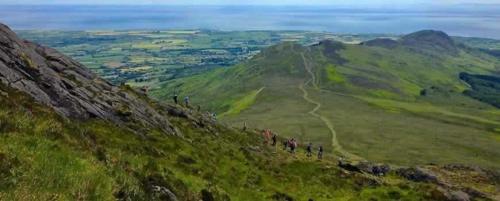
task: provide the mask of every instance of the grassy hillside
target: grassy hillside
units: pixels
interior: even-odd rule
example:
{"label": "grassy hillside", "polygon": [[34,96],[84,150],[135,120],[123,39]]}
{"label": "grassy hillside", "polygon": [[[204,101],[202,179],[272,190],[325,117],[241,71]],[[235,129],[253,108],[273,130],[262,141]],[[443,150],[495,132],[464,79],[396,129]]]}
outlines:
{"label": "grassy hillside", "polygon": [[[500,63],[498,59],[480,51],[457,44],[443,32],[424,31],[405,36],[397,41],[390,40],[364,43],[360,45],[346,44],[329,41],[307,47],[292,43],[283,43],[269,48],[245,63],[224,69],[220,69],[196,76],[170,81],[163,86],[153,90],[153,95],[161,100],[168,100],[173,93],[190,96],[194,103],[204,108],[222,114],[235,110],[221,119],[230,125],[240,127],[245,123],[256,128],[271,128],[282,136],[298,138],[301,143],[311,142],[326,146],[328,151],[343,155],[348,154],[371,160],[407,165],[434,163],[465,163],[498,168],[500,163],[499,141],[500,111],[489,105],[470,98],[461,93],[470,86],[459,79],[459,72],[491,74],[500,70]],[[251,101],[246,101],[252,93],[263,88]],[[242,108],[240,102],[253,103]],[[312,102],[305,98],[306,93]]]}
{"label": "grassy hillside", "polygon": [[182,118],[170,117],[170,121],[180,129],[184,137],[166,135],[159,131],[151,131],[147,133],[139,133],[99,120],[92,120],[84,122],[63,119],[44,106],[35,104],[31,98],[2,85],[0,89],[3,93],[0,99],[0,200],[170,200],[157,189],[165,188],[175,194],[179,200],[306,200],[310,198],[317,200],[382,200],[389,199],[416,200],[441,198],[431,193],[437,187],[432,184],[410,182],[392,173],[384,177],[372,177],[363,174],[347,172],[337,167],[335,162],[328,156],[322,161],[307,159],[301,151],[295,156],[270,146],[264,146],[259,134],[228,129],[219,126],[213,127],[211,131],[195,127],[189,120]]}

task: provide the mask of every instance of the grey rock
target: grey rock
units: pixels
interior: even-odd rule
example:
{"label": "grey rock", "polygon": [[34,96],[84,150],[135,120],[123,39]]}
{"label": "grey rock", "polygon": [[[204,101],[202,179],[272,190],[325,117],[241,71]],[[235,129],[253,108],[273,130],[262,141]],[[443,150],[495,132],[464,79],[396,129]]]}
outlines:
{"label": "grey rock", "polygon": [[369,162],[361,162],[355,165],[360,171],[368,173],[374,175],[378,176],[382,176],[388,173],[391,169],[389,165],[383,164],[376,164]]}
{"label": "grey rock", "polygon": [[1,90],[0,91],[0,96],[7,98],[9,97],[7,92],[5,92]]}
{"label": "grey rock", "polygon": [[437,183],[438,181],[437,177],[431,172],[422,168],[418,167],[414,168],[401,168],[396,170],[396,173],[401,176],[409,180],[419,182],[426,182]]}
{"label": "grey rock", "polygon": [[455,201],[470,201],[470,196],[466,193],[462,191],[455,191],[450,193],[450,200]]}
{"label": "grey rock", "polygon": [[358,167],[355,165],[354,165],[348,161],[346,161],[341,159],[339,160],[338,161],[338,167],[339,167],[345,170],[352,172],[361,172],[362,170]]}
{"label": "grey rock", "polygon": [[167,188],[162,186],[152,186],[152,190],[157,196],[158,197],[162,200],[167,201],[178,201],[178,199],[176,195]]}
{"label": "grey rock", "polygon": [[186,111],[179,108],[173,107],[171,107],[167,109],[168,114],[172,116],[184,118],[188,118],[189,116],[189,115]]}
{"label": "grey rock", "polygon": [[158,128],[170,134],[176,134],[175,128],[170,123],[165,116],[160,115],[149,103],[140,97],[140,95],[129,89],[123,89],[112,85],[99,77],[81,64],[53,49],[20,39],[6,26],[0,23],[0,81],[5,85],[26,93],[39,103],[47,105],[63,117],[83,120],[91,118],[97,118],[105,120],[121,125],[140,125],[146,128]]}
{"label": "grey rock", "polygon": [[430,193],[431,197],[431,200],[438,200],[457,201],[469,201],[471,200],[470,196],[466,193],[462,191],[454,191],[441,187],[439,187],[435,189]]}

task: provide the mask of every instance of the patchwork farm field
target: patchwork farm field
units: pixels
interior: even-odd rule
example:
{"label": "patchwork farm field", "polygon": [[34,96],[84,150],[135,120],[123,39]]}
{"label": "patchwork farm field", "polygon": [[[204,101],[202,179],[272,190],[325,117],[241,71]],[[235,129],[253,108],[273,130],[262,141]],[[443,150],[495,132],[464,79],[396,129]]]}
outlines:
{"label": "patchwork farm field", "polygon": [[291,41],[303,44],[313,44],[325,39],[333,39],[351,43],[358,43],[364,40],[382,36],[393,36],[377,34],[356,35],[346,34],[335,34],[323,32],[289,31],[236,31],[230,32],[207,30],[147,30],[113,31],[26,31],[17,31],[22,37],[56,49],[70,56],[93,70],[108,80],[116,84],[125,83],[138,87],[146,86],[155,87],[167,80],[194,75],[214,68],[231,66],[252,57],[260,52],[263,48],[286,41]]}

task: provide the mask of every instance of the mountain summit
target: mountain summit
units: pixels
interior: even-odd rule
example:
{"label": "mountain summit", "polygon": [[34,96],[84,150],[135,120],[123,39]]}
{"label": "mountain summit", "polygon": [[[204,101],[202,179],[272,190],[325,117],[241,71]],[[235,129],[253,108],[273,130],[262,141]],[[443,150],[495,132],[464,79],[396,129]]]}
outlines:
{"label": "mountain summit", "polygon": [[362,42],[361,45],[371,46],[375,46],[387,48],[395,48],[399,46],[405,47],[416,50],[425,52],[444,53],[452,55],[456,55],[459,51],[456,44],[453,40],[449,35],[442,31],[430,30],[424,30],[416,32],[405,35],[398,40],[395,40],[387,38],[379,38]]}
{"label": "mountain summit", "polygon": [[454,41],[449,35],[442,31],[430,30],[423,30],[403,36],[400,40],[401,44],[412,47],[423,49],[442,51],[451,52],[449,53],[456,54],[458,51]]}

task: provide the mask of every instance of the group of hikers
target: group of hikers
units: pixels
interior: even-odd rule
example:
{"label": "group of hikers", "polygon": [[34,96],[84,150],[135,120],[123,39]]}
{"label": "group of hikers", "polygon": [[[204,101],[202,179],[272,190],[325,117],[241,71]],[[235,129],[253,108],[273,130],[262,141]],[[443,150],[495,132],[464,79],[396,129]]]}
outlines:
{"label": "group of hikers", "polygon": [[[277,144],[277,137],[276,133],[274,133],[269,129],[264,129],[262,132],[264,139],[264,143],[268,145],[270,141],[272,146],[276,146]],[[289,152],[293,154],[295,154],[295,150],[296,150],[298,146],[298,141],[293,138],[283,141],[283,150],[288,150],[286,149],[290,148]],[[306,148],[306,156],[308,157],[312,157],[313,148],[312,143],[309,143]],[[322,160],[323,154],[323,146],[320,145],[318,148],[317,158]],[[185,107],[190,108],[190,100],[188,96],[187,95],[184,99],[184,103]],[[178,96],[176,93],[173,97],[173,100],[175,104],[179,104]],[[247,128],[246,122],[245,122],[243,128],[244,132]],[[216,117],[215,113],[212,113],[211,116],[215,119]],[[197,111],[200,112],[200,106],[197,106]]]}
{"label": "group of hikers", "polygon": [[[189,103],[190,101],[189,96],[187,96],[184,98],[184,102],[185,106],[189,108]],[[176,93],[173,97],[174,102],[175,104],[179,104],[178,101],[178,96]]]}
{"label": "group of hikers", "polygon": [[[264,142],[265,144],[269,144],[270,139],[271,141],[271,145],[276,147],[277,143],[277,135],[274,133],[269,129],[264,129],[262,132],[264,138]],[[283,150],[287,150],[290,147],[289,152],[293,154],[295,154],[296,150],[298,147],[298,143],[296,139],[295,138],[291,138],[284,141],[283,142]],[[309,143],[306,148],[306,156],[308,157],[312,157],[313,153],[313,147],[312,143]],[[323,157],[323,146],[320,145],[318,148],[317,158],[321,160]],[[246,128],[246,123],[245,126]]]}

